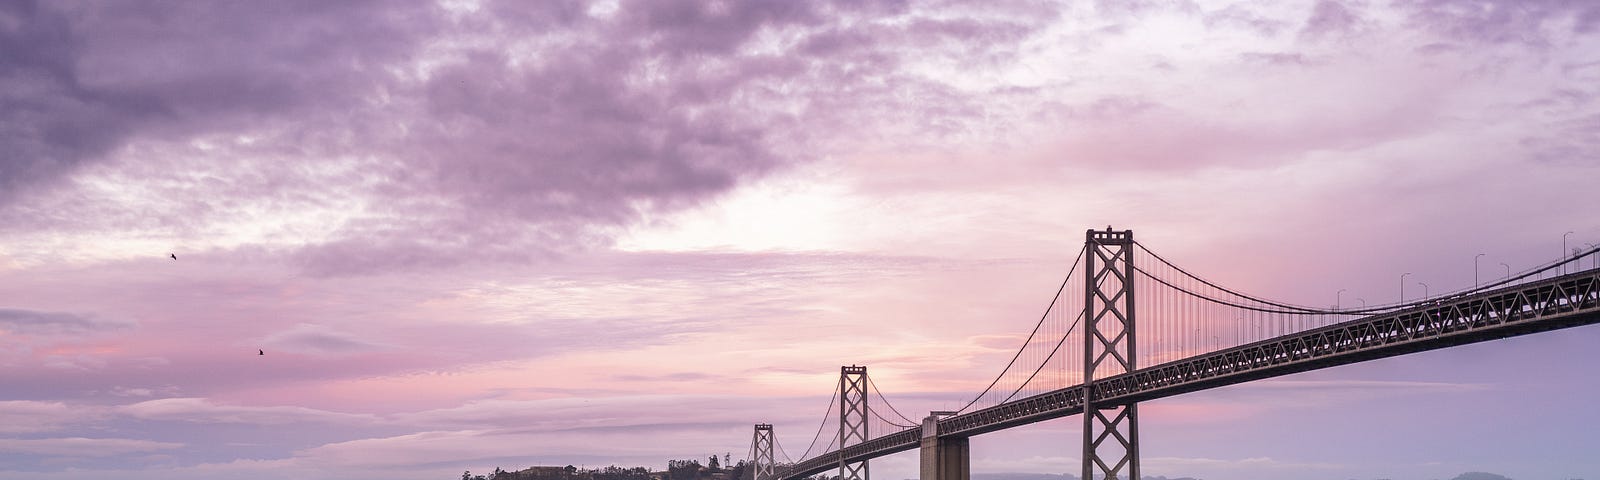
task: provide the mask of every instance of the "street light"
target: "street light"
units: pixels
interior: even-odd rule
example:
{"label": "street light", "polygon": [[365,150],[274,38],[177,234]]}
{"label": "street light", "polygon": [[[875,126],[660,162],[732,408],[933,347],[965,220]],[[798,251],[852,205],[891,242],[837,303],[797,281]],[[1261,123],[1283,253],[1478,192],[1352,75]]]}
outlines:
{"label": "street light", "polygon": [[[1564,233],[1562,239],[1562,252],[1559,258],[1564,262],[1566,258],[1567,252],[1567,237],[1576,232],[1569,231]],[[1561,273],[1564,274],[1565,272],[1565,264],[1563,263],[1560,268]]]}
{"label": "street light", "polygon": [[1342,293],[1347,289],[1340,289],[1336,294],[1336,304],[1335,311],[1341,310],[1342,300]]}
{"label": "street light", "polygon": [[1477,289],[1479,286],[1479,273],[1478,262],[1481,257],[1487,255],[1483,253],[1479,253],[1474,258],[1474,289]]}
{"label": "street light", "polygon": [[1506,280],[1509,281],[1510,279],[1511,274],[1511,270],[1508,264],[1502,262],[1500,263],[1504,268],[1505,266],[1506,274]]}
{"label": "street light", "polygon": [[1367,307],[1367,302],[1363,299],[1359,297],[1356,299],[1361,302],[1362,306],[1362,308],[1364,311]]}
{"label": "street light", "polygon": [[1428,290],[1428,286],[1427,284],[1422,282],[1418,282],[1419,284],[1420,285],[1424,287],[1424,294],[1423,299],[1425,300],[1430,297],[1429,296]]}
{"label": "street light", "polygon": [[1400,275],[1400,296],[1399,303],[1403,304],[1405,300],[1404,299],[1404,278],[1412,273],[1407,272]]}

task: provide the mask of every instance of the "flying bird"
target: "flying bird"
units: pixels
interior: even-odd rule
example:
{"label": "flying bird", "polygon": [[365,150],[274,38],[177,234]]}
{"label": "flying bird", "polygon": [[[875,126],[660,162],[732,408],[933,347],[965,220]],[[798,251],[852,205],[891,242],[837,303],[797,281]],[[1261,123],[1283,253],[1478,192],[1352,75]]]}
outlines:
{"label": "flying bird", "polygon": [[264,350],[259,350],[258,348],[258,356],[264,355]]}
{"label": "flying bird", "polygon": [[170,259],[176,260],[177,258],[174,252],[173,253],[168,255],[172,258]]}

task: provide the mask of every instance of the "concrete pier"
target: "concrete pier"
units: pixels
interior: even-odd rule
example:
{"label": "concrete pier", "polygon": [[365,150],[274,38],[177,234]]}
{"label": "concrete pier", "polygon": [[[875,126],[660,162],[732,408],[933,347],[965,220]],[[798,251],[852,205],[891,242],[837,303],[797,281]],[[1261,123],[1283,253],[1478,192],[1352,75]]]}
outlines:
{"label": "concrete pier", "polygon": [[930,415],[924,419],[922,428],[920,480],[970,480],[970,457],[969,438],[963,437],[939,438],[937,430],[938,415]]}

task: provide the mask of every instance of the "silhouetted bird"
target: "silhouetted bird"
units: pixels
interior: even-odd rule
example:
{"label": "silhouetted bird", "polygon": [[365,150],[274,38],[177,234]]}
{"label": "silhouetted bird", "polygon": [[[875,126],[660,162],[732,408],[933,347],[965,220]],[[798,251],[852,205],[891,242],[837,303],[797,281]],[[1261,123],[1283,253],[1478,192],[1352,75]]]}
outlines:
{"label": "silhouetted bird", "polygon": [[168,255],[172,258],[171,259],[175,260],[177,259],[175,254],[170,254]]}
{"label": "silhouetted bird", "polygon": [[258,355],[264,355],[264,350],[259,350],[258,348]]}

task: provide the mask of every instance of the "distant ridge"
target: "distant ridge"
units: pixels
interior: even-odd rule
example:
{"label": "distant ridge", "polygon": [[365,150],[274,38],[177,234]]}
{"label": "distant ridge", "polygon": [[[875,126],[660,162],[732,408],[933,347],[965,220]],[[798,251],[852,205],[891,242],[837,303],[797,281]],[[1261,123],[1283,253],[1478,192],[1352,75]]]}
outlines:
{"label": "distant ridge", "polygon": [[[1080,480],[1076,475],[1066,474],[1017,473],[975,473],[971,475],[972,480]],[[1184,477],[1170,478],[1162,476],[1140,476],[1145,480],[1201,480],[1190,477]]]}
{"label": "distant ridge", "polygon": [[[975,473],[970,475],[972,480],[1080,480],[1076,475],[1064,474],[1018,473]],[[1466,472],[1455,477],[1450,480],[1514,480],[1506,476],[1483,472]],[[1141,476],[1146,480],[1202,480],[1191,477],[1182,477],[1170,478],[1162,476]]]}

